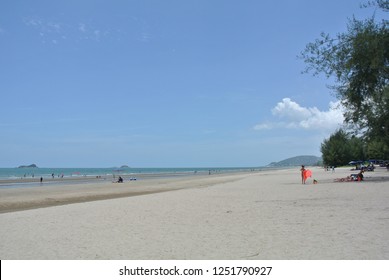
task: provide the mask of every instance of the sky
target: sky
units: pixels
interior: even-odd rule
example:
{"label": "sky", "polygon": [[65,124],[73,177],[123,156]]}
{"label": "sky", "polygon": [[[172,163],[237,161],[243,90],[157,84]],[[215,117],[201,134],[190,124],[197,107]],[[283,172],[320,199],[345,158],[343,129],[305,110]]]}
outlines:
{"label": "sky", "polygon": [[34,163],[41,167],[106,167],[126,165],[133,167],[256,167],[300,155],[320,155],[320,144],[343,123],[342,111],[336,98],[328,87],[331,82],[324,77],[301,73],[305,68],[304,62],[297,57],[309,43],[320,37],[321,31],[333,35],[346,30],[348,19],[354,15],[359,20],[373,15],[374,8],[360,9],[360,0],[297,0],[293,1],[221,0],[63,0],[0,0],[0,167],[12,167]]}

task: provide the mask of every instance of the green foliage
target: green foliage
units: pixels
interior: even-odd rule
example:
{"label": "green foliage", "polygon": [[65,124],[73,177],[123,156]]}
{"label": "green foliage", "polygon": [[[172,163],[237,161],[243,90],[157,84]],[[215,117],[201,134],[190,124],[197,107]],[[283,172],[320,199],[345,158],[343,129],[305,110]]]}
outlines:
{"label": "green foliage", "polygon": [[367,143],[367,153],[371,159],[388,159],[389,157],[389,148],[387,144],[383,141],[379,139],[375,140],[372,140]]}
{"label": "green foliage", "polygon": [[321,150],[324,164],[332,166],[339,166],[347,164],[352,158],[352,152],[350,144],[350,137],[346,132],[342,130],[338,130],[327,139],[325,139],[321,146]]}
{"label": "green foliage", "polygon": [[333,165],[338,166],[345,165],[352,160],[382,159],[389,159],[389,148],[385,142],[381,139],[377,140],[365,139],[361,137],[357,137],[340,129],[335,132],[327,139],[325,139],[321,145],[322,158],[325,165]]}
{"label": "green foliage", "polygon": [[383,10],[385,11],[389,11],[389,1],[387,0],[376,0],[374,1],[369,1],[365,4],[364,4],[360,6],[367,8],[365,7],[377,6]]}
{"label": "green foliage", "polygon": [[[306,72],[311,72],[315,75],[322,73],[329,77],[335,77],[335,83],[332,87],[345,108],[345,121],[357,131],[361,132],[369,145],[368,153],[381,155],[381,157],[388,156],[389,144],[389,27],[389,21],[376,22],[374,16],[366,20],[358,20],[354,18],[349,21],[347,32],[338,34],[333,39],[329,34],[322,33],[320,39],[307,45],[301,56],[307,64]],[[376,6],[384,11],[389,11],[389,1],[381,0],[367,2],[364,7]],[[374,148],[380,146],[381,152]]]}
{"label": "green foliage", "polygon": [[350,151],[351,160],[354,159],[358,159],[375,158],[370,156],[366,154],[365,149],[366,151],[366,146],[363,140],[363,139],[357,137],[353,135],[352,137],[348,139],[348,143]]}

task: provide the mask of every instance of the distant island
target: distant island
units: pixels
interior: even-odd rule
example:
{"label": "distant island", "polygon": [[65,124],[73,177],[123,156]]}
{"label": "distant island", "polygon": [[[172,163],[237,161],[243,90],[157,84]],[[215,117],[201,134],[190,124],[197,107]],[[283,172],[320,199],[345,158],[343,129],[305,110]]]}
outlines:
{"label": "distant island", "polygon": [[129,166],[125,165],[123,165],[119,168],[129,168]]}
{"label": "distant island", "polygon": [[32,165],[22,165],[17,168],[37,168],[39,167],[35,164],[30,164]]}
{"label": "distant island", "polygon": [[298,166],[304,165],[309,166],[317,166],[322,164],[322,158],[320,157],[309,155],[302,155],[304,156],[299,156],[293,157],[277,162],[273,162],[268,165],[268,167],[279,167]]}

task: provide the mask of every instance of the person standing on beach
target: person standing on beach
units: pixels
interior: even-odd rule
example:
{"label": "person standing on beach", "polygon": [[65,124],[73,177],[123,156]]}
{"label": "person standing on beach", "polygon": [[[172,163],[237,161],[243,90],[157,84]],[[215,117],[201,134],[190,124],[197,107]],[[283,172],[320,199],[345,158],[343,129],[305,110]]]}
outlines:
{"label": "person standing on beach", "polygon": [[305,170],[305,166],[303,165],[302,165],[300,170],[301,172],[302,184],[305,184],[305,178],[304,174]]}

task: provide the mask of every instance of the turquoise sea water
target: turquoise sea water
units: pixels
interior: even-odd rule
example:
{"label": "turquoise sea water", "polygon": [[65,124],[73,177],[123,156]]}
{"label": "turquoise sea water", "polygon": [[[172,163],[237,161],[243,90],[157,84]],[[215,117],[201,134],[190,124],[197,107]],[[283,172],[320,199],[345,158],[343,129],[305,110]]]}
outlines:
{"label": "turquoise sea water", "polygon": [[135,176],[141,174],[161,174],[159,175],[181,173],[179,174],[208,173],[221,173],[243,171],[259,170],[261,168],[247,167],[240,167],[218,168],[213,167],[211,168],[0,168],[0,180],[18,179],[25,178],[52,178],[53,174],[55,178],[65,177],[63,178],[72,177],[90,177],[116,175],[133,175]]}

